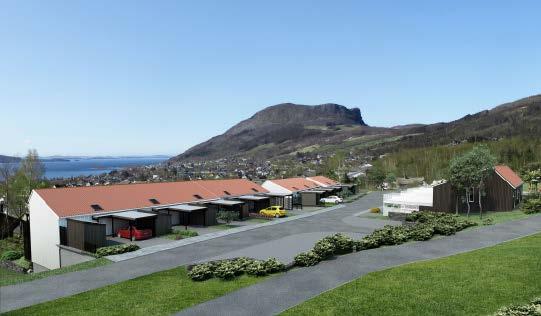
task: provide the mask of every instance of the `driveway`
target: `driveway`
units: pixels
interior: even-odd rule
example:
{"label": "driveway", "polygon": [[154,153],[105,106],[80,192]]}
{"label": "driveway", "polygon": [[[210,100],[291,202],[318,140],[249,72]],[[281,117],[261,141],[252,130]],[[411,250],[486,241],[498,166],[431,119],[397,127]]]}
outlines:
{"label": "driveway", "polygon": [[[268,246],[268,242],[301,234],[314,233],[311,238],[317,238],[318,234],[329,232],[338,232],[366,234],[388,223],[387,221],[363,219],[361,224],[341,220],[382,203],[382,193],[374,192],[350,204],[346,204],[341,208],[322,213],[313,212],[313,216],[294,219],[274,225],[260,227],[230,235],[203,241],[104,266],[82,271],[68,273],[34,281],[0,288],[0,313],[76,294],[175,267],[203,261],[220,256],[230,256],[243,249],[247,248],[246,253],[253,253],[257,245]],[[308,242],[301,244],[291,244],[290,250],[283,249],[289,253],[297,249],[306,248]]]}

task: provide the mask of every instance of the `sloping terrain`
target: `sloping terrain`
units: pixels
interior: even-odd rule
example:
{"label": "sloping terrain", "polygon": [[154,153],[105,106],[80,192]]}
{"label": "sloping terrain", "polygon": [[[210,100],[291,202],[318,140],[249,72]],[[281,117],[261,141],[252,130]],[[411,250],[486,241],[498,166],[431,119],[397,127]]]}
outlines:
{"label": "sloping terrain", "polygon": [[535,95],[473,114],[469,114],[460,119],[451,122],[426,125],[418,124],[403,125],[390,128],[371,127],[365,123],[358,108],[349,109],[338,104],[327,104],[312,106],[287,103],[269,107],[234,126],[225,133],[193,147],[170,160],[177,161],[204,159],[214,159],[226,157],[243,157],[268,159],[296,153],[325,152],[338,150],[371,149],[380,152],[391,151],[401,148],[411,148],[446,144],[467,141],[477,141],[513,137],[541,137],[541,95]]}

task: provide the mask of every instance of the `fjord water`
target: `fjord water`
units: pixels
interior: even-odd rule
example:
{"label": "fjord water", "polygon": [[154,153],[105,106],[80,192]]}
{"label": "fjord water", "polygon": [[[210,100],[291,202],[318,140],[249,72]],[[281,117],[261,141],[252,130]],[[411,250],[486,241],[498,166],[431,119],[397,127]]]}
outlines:
{"label": "fjord water", "polygon": [[127,167],[142,166],[157,164],[169,159],[165,157],[122,157],[120,158],[79,158],[73,159],[44,161],[45,169],[45,177],[49,179],[58,178],[67,178],[79,176],[87,176],[100,174]]}

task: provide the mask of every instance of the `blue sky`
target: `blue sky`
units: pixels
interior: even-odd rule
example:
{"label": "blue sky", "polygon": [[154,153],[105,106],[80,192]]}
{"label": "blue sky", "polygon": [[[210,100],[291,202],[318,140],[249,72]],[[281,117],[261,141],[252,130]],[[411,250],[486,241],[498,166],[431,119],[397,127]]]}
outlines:
{"label": "blue sky", "polygon": [[377,126],[448,121],[509,101],[541,92],[541,28],[539,24],[540,1],[168,1],[0,1],[0,154],[24,154],[28,148],[36,148],[42,155],[63,154],[176,154],[225,130],[266,106],[284,102],[315,104],[331,102],[360,108],[367,124]]}

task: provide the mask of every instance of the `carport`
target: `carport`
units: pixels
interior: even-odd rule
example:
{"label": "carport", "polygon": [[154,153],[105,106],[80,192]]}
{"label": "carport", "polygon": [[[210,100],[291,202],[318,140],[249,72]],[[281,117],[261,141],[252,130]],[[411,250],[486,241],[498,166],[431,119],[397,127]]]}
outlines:
{"label": "carport", "polygon": [[216,214],[220,211],[238,212],[239,216],[239,219],[250,216],[248,214],[248,209],[243,201],[233,200],[219,199],[217,200],[211,201],[207,203],[208,210],[213,210]]}
{"label": "carport", "polygon": [[301,202],[303,207],[306,206],[317,206],[320,204],[319,200],[322,199],[320,198],[328,192],[326,191],[321,190],[317,189],[319,190],[312,190],[299,192],[301,193]]}
{"label": "carport", "polygon": [[253,213],[257,213],[261,210],[266,208],[270,206],[270,198],[266,196],[256,195],[245,195],[237,198],[239,200],[243,201],[248,209],[249,212]]}
{"label": "carport", "polygon": [[168,217],[160,216],[155,213],[139,211],[126,211],[122,212],[97,216],[92,217],[99,222],[97,223],[105,224],[106,229],[105,230],[107,236],[115,235],[119,229],[124,229],[134,227],[141,229],[151,229],[154,237],[164,233],[170,229],[170,216],[166,214],[160,214]]}
{"label": "carport", "polygon": [[182,225],[185,226],[195,225],[196,226],[207,226],[216,224],[216,213],[211,211],[208,207],[201,205],[181,204],[177,205],[169,206],[163,209],[160,209],[161,212],[166,211],[171,215],[171,222],[172,226]]}
{"label": "carport", "polygon": [[292,194],[282,193],[265,193],[267,194],[265,195],[269,197],[269,202],[271,206],[280,206],[284,207],[284,209],[288,210],[292,210],[293,208],[293,203]]}

